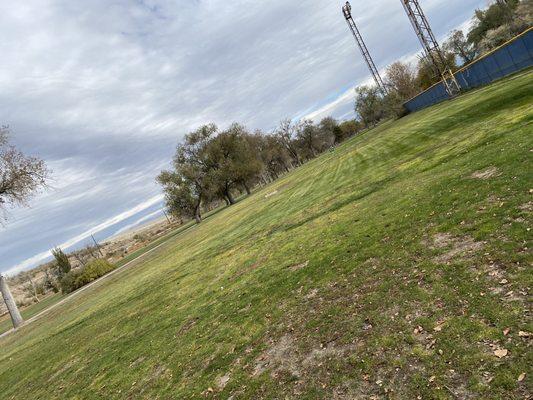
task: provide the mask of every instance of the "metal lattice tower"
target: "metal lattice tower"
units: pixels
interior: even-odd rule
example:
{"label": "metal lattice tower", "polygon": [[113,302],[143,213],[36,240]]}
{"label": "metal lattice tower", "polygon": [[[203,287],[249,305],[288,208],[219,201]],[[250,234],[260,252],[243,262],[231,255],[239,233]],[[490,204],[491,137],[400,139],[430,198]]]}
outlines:
{"label": "metal lattice tower", "polygon": [[401,0],[405,10],[418,37],[426,55],[429,60],[438,74],[442,79],[447,92],[451,96],[455,96],[460,92],[461,88],[456,79],[444,56],[432,31],[428,21],[419,4],[418,0]]}
{"label": "metal lattice tower", "polygon": [[382,93],[385,94],[387,93],[386,87],[373,60],[353,19],[351,13],[351,6],[348,1],[342,9],[344,16],[350,28],[362,54],[365,61],[370,71],[377,86]]}

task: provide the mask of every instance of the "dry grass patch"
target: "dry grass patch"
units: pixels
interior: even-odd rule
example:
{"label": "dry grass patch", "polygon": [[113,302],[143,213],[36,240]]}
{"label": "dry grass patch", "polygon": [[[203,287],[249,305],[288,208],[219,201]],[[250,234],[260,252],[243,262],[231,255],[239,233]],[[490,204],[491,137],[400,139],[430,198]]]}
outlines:
{"label": "dry grass patch", "polygon": [[472,173],[471,178],[485,180],[501,175],[501,172],[496,167],[492,166],[484,170],[478,171],[474,171],[476,172]]}
{"label": "dry grass patch", "polygon": [[309,265],[309,261],[304,261],[306,262],[291,265],[287,267],[291,270],[294,271],[300,270],[305,268]]}
{"label": "dry grass patch", "polygon": [[268,349],[261,355],[257,359],[252,375],[255,376],[259,375],[268,370],[270,370],[274,377],[279,371],[287,371],[298,378],[301,375],[299,362],[295,347],[295,340],[292,335],[286,334],[276,341],[271,343]]}
{"label": "dry grass patch", "polygon": [[453,261],[459,261],[467,259],[475,253],[479,251],[484,247],[484,243],[476,241],[468,236],[457,237],[447,233],[437,233],[432,239],[432,243],[429,243],[430,248],[438,250],[446,249],[445,253],[440,254],[434,258],[434,262],[442,264],[447,264]]}
{"label": "dry grass patch", "polygon": [[531,201],[530,201],[526,203],[521,205],[519,208],[521,210],[525,212],[529,213],[533,212],[533,202]]}

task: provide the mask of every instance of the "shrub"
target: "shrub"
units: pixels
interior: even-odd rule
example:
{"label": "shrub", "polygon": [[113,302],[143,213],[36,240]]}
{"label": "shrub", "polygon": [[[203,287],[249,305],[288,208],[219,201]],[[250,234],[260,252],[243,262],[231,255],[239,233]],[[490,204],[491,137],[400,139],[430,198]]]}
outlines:
{"label": "shrub", "polygon": [[60,277],[66,274],[68,274],[71,270],[71,265],[67,255],[63,252],[61,248],[60,249],[59,247],[52,250],[51,251],[56,261]]}
{"label": "shrub", "polygon": [[69,293],[77,289],[76,284],[76,280],[79,274],[80,275],[82,271],[79,269],[74,269],[76,270],[72,270],[68,273],[62,276],[59,281],[62,293]]}
{"label": "shrub", "polygon": [[45,277],[43,284],[45,289],[45,291],[51,290],[55,293],[58,293],[60,289],[60,283],[58,280],[58,278],[54,272],[54,269],[50,268],[44,269]]}
{"label": "shrub", "polygon": [[42,282],[35,285],[35,290],[36,294],[41,295],[45,295],[46,293],[46,288],[44,282]]}
{"label": "shrub", "polygon": [[100,259],[92,261],[84,267],[71,271],[61,279],[61,289],[63,293],[69,293],[82,287],[115,269],[115,266],[106,260]]}

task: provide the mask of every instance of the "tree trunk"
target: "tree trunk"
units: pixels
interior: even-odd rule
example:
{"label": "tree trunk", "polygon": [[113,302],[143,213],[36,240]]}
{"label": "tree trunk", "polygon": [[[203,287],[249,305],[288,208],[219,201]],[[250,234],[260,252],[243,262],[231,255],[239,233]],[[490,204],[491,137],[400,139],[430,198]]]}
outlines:
{"label": "tree trunk", "polygon": [[2,295],[11,317],[12,322],[15,329],[19,327],[24,322],[13,297],[10,291],[7,283],[7,279],[2,275],[0,275],[0,291]]}
{"label": "tree trunk", "polygon": [[226,190],[226,196],[229,202],[229,205],[231,205],[235,204],[235,201],[230,191],[231,190]]}
{"label": "tree trunk", "polygon": [[202,221],[201,213],[200,211],[200,207],[201,203],[199,201],[195,208],[195,220],[197,224],[200,224]]}
{"label": "tree trunk", "polygon": [[248,196],[249,195],[251,194],[251,191],[248,185],[246,184],[248,183],[243,183],[243,185]]}

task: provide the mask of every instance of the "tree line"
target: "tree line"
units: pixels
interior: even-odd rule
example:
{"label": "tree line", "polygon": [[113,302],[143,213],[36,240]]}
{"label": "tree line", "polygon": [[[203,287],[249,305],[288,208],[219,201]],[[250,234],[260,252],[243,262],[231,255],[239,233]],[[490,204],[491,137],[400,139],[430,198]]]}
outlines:
{"label": "tree line", "polygon": [[[266,134],[260,131],[250,132],[244,125],[236,123],[221,132],[215,124],[205,125],[187,135],[177,148],[173,161],[173,169],[161,172],[157,179],[164,189],[167,210],[178,219],[194,219],[200,224],[203,212],[223,202],[229,205],[235,204],[235,195],[251,192],[251,188],[259,184],[266,184],[360,131],[373,126],[385,119],[400,117],[406,114],[404,103],[441,79],[426,58],[420,58],[415,68],[408,63],[398,61],[387,67],[384,79],[387,93],[383,93],[375,86],[361,86],[356,91],[355,109],[356,119],[340,123],[329,116],[316,124],[308,120],[297,122],[283,120],[272,134]],[[456,30],[452,31],[441,47],[448,65],[454,70],[498,46],[531,26],[533,0],[509,0],[492,4],[486,10],[476,10],[470,30],[466,33]]]}
{"label": "tree line", "polygon": [[236,122],[223,131],[214,124],[207,124],[186,135],[181,143],[177,146],[172,169],[161,172],[157,179],[164,189],[167,210],[174,216],[180,219],[195,219],[197,223],[202,222],[202,212],[222,203],[233,205],[238,194],[250,193],[254,186],[267,183],[354,135],[364,127],[356,120],[339,123],[331,117],[326,117],[316,124],[309,120],[294,122],[288,119],[281,122],[274,132],[267,134],[258,130],[252,132],[243,125]]}

